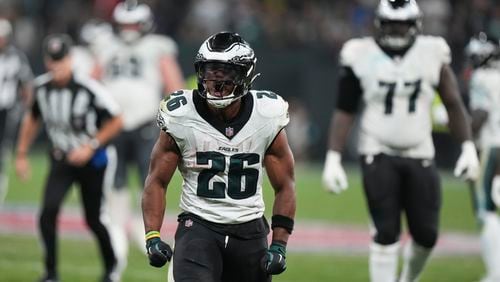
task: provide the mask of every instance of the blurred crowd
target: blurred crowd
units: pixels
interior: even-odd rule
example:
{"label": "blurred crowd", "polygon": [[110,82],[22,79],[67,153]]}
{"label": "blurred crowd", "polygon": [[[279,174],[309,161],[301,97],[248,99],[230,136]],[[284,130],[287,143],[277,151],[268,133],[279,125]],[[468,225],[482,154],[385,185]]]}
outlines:
{"label": "blurred crowd", "polygon": [[[378,1],[370,0],[339,1],[317,0],[308,1],[292,0],[189,0],[182,1],[165,0],[144,0],[154,9],[157,32],[169,35],[180,42],[187,41],[199,42],[207,36],[221,30],[228,29],[241,33],[251,42],[264,42],[269,46],[277,48],[290,48],[308,45],[323,45],[336,49],[350,37],[368,34],[372,30],[373,12]],[[0,10],[3,16],[12,20],[16,27],[16,40],[21,47],[30,53],[36,53],[40,37],[51,32],[66,32],[77,38],[79,29],[86,21],[92,18],[111,20],[112,9],[119,0],[0,0]],[[420,0],[419,4],[424,13],[424,32],[443,36],[449,40],[452,46],[458,47],[466,41],[470,35],[478,31],[487,29],[492,35],[500,35],[500,6],[493,0],[452,1],[448,0]]]}
{"label": "blurred crowd", "polygon": [[[297,52],[320,49],[329,56],[333,68],[339,49],[348,38],[371,34],[373,26],[373,12],[378,2],[374,0],[314,0],[308,1],[294,0],[144,0],[139,2],[145,3],[151,6],[155,17],[155,32],[171,36],[181,46],[190,44],[196,46],[209,35],[222,30],[230,30],[240,33],[252,44],[273,52]],[[80,29],[88,20],[97,19],[112,22],[112,10],[120,0],[0,0],[0,16],[5,17],[12,21],[14,26],[14,40],[17,46],[27,54],[36,75],[44,71],[40,53],[40,42],[47,33],[62,32],[70,34],[77,43],[81,40]],[[463,49],[470,37],[480,31],[487,31],[489,34],[500,38],[500,2],[492,0],[419,0],[419,4],[424,14],[424,33],[443,36],[451,47],[454,59],[452,65],[456,72],[460,73],[463,67]],[[321,125],[322,117],[299,114],[305,117],[304,121],[297,120],[302,131],[311,118]],[[181,59],[181,66],[187,75],[191,72],[191,65]],[[286,90],[289,95],[303,99],[305,95]],[[316,106],[306,104],[302,110],[306,112]],[[310,85],[305,85],[296,89],[310,89]],[[286,97],[281,89],[274,89]]]}

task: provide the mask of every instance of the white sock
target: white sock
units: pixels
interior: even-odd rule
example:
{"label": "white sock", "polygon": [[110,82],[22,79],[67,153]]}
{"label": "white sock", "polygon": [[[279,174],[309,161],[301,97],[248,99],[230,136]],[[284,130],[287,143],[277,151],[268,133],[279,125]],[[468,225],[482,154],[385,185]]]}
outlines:
{"label": "white sock", "polygon": [[110,229],[110,233],[118,264],[116,268],[117,272],[121,275],[127,266],[128,246],[127,231],[126,233],[130,212],[130,197],[127,188],[123,188],[119,189],[112,189],[108,196],[109,211],[111,222]]}
{"label": "white sock", "polygon": [[482,216],[483,222],[483,226],[480,238],[481,240],[482,255],[487,273],[486,278],[492,281],[500,281],[500,224],[499,219],[497,214],[493,212],[487,212]]}
{"label": "white sock", "polygon": [[377,243],[372,242],[370,246],[369,269],[371,282],[383,282],[396,281],[396,277],[397,269],[398,262],[399,242],[389,245],[381,245]]}
{"label": "white sock", "polygon": [[412,241],[406,245],[404,253],[404,264],[400,280],[400,282],[414,282],[418,281],[420,275],[431,253],[432,249],[427,248],[423,247]]}

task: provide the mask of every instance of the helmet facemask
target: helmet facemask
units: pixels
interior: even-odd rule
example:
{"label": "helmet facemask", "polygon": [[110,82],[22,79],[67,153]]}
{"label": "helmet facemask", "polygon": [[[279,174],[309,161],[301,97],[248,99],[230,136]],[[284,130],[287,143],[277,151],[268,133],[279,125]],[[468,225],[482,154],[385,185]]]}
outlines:
{"label": "helmet facemask", "polygon": [[415,0],[381,0],[376,12],[375,23],[376,32],[375,37],[378,44],[383,48],[394,51],[400,51],[410,48],[415,41],[422,28],[422,14]]}
{"label": "helmet facemask", "polygon": [[419,25],[416,20],[402,21],[397,21],[380,20],[376,21],[377,33],[376,39],[378,44],[383,47],[388,49],[397,51],[406,49],[410,47],[415,41],[418,34],[420,30]]}
{"label": "helmet facemask", "polygon": [[243,96],[245,86],[244,85],[244,67],[238,65],[215,62],[208,62],[200,65],[198,72],[198,80],[204,90],[200,95],[206,99],[208,103],[216,108],[225,108]]}

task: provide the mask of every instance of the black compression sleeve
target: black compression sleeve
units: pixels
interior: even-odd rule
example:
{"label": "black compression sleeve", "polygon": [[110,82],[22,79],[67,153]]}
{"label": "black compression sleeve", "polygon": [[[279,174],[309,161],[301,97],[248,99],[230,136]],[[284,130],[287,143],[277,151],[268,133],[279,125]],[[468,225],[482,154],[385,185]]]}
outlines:
{"label": "black compression sleeve", "polygon": [[356,76],[353,71],[350,67],[345,66],[340,69],[339,73],[337,105],[336,106],[337,108],[349,113],[354,113],[358,110],[359,106],[362,96],[362,91],[359,79]]}

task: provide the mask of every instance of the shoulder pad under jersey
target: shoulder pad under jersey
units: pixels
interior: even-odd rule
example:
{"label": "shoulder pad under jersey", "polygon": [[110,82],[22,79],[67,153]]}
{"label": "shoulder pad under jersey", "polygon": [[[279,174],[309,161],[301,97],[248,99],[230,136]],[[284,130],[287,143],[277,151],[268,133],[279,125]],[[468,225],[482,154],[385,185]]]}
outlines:
{"label": "shoulder pad under jersey", "polygon": [[273,119],[280,119],[279,123],[283,126],[289,123],[288,107],[288,103],[280,96],[270,91],[263,91],[260,90],[256,91],[250,91],[254,97],[255,101],[255,106],[258,113],[262,116],[266,118]]}
{"label": "shoulder pad under jersey", "polygon": [[157,118],[157,122],[159,127],[164,131],[172,121],[174,119],[187,115],[191,110],[190,103],[192,103],[192,97],[191,99],[192,91],[190,90],[179,90],[162,99],[160,103]]}
{"label": "shoulder pad under jersey", "polygon": [[178,49],[177,45],[174,40],[169,37],[155,34],[148,34],[144,39],[150,47],[155,49],[153,50],[158,50],[160,53],[172,55],[177,55],[178,51]]}
{"label": "shoulder pad under jersey", "polygon": [[451,56],[451,51],[449,46],[443,37],[436,36],[424,35],[420,35],[418,38],[421,48],[423,48],[422,53],[428,56],[432,56],[435,61],[441,62],[444,64],[450,64],[452,59]]}
{"label": "shoulder pad under jersey", "polygon": [[363,38],[354,38],[349,40],[345,42],[340,52],[340,64],[344,66],[352,66],[354,63],[361,55],[366,53],[368,48],[373,44],[373,39],[369,37],[365,37]]}

